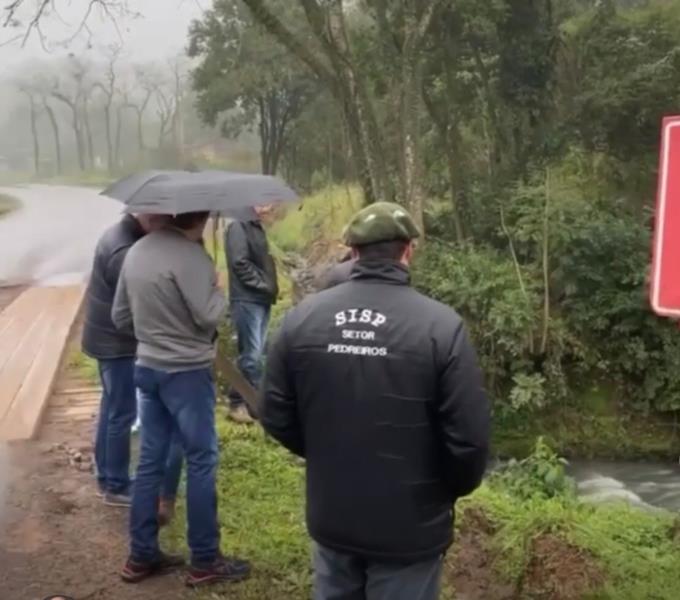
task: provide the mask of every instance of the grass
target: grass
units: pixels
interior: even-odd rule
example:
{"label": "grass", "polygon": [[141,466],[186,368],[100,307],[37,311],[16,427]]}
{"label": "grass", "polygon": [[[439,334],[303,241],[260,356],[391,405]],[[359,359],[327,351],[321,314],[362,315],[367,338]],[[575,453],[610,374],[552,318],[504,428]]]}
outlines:
{"label": "grass", "polygon": [[361,192],[358,187],[332,186],[317,192],[305,198],[300,206],[289,208],[284,218],[276,222],[271,229],[270,239],[281,251],[302,253],[314,242],[320,239],[331,241],[339,240],[344,226],[355,212],[360,208],[362,200]]}
{"label": "grass", "polygon": [[[544,535],[551,535],[574,548],[602,577],[597,587],[578,597],[602,600],[674,600],[677,596],[677,574],[680,570],[679,525],[670,514],[645,512],[619,504],[595,506],[580,503],[573,494],[561,493],[553,497],[535,495],[521,496],[506,482],[491,478],[471,497],[460,502],[458,508],[459,530],[476,525],[465,524],[470,516],[482,514],[491,525],[491,531],[485,539],[487,563],[485,577],[512,585],[522,581],[535,566],[532,562],[532,542]],[[230,600],[274,600],[309,597],[311,588],[310,543],[304,524],[304,477],[302,467],[285,451],[266,438],[259,427],[245,428],[230,424],[221,413],[218,428],[221,448],[218,481],[222,546],[226,553],[248,558],[254,565],[253,577],[246,583],[226,589]],[[177,519],[163,535],[163,545],[174,551],[186,551],[184,506],[180,506]],[[459,566],[469,554],[468,535],[459,535],[461,546],[447,561],[447,572]],[[445,581],[443,598],[452,599],[457,580],[450,578]],[[200,594],[199,598],[222,598],[220,589]],[[546,586],[552,575],[546,572]],[[561,598],[555,594],[541,597]]]}
{"label": "grass", "polygon": [[530,557],[531,542],[544,533],[554,535],[573,545],[592,559],[604,575],[604,585],[583,597],[605,600],[638,600],[642,599],[673,600],[677,598],[677,574],[680,567],[680,545],[676,536],[677,525],[672,515],[665,513],[650,513],[622,504],[595,506],[584,504],[571,497],[520,499],[497,486],[487,484],[462,505],[463,512],[474,510],[484,512],[496,529],[491,546],[491,554],[499,577],[516,582],[524,576]]}
{"label": "grass", "polygon": [[0,194],[0,218],[6,215],[15,210],[20,206],[20,202],[15,198],[11,196],[3,194]]}
{"label": "grass", "polygon": [[91,383],[98,384],[99,382],[99,375],[97,361],[83,353],[79,347],[73,350],[72,350],[67,359],[66,367],[68,371],[74,372],[84,379]]}
{"label": "grass", "polygon": [[[233,425],[221,414],[218,429],[221,449],[218,482],[222,544],[225,553],[248,558],[254,564],[254,575],[247,583],[229,588],[229,597],[234,600],[273,600],[308,597],[311,584],[309,541],[305,533],[303,510],[303,471],[291,456],[273,443],[267,440],[259,427],[245,428]],[[183,505],[178,512],[179,517],[164,535],[164,542],[172,549],[185,551],[185,511]]]}

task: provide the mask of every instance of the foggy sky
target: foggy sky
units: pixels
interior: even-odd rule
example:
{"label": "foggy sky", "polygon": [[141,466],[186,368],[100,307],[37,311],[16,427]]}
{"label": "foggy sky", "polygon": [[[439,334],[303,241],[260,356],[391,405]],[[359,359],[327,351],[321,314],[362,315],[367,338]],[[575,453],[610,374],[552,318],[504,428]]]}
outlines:
{"label": "foggy sky", "polygon": [[[158,60],[180,52],[186,47],[188,27],[192,19],[199,17],[204,9],[210,7],[212,0],[129,0],[130,8],[141,14],[139,18],[126,18],[118,20],[119,34],[114,24],[98,12],[93,12],[88,22],[91,33],[84,31],[66,47],[60,44],[76,32],[88,3],[88,0],[56,0],[60,15],[50,15],[44,19],[43,30],[49,46],[47,53],[43,48],[38,35],[35,31],[23,48],[20,40],[7,46],[2,43],[16,36],[21,31],[0,28],[0,79],[11,75],[19,65],[35,60],[62,56],[71,52],[80,55],[90,52],[96,53],[98,48],[103,48],[112,43],[123,43],[124,54],[139,62]],[[32,6],[32,0],[28,0],[28,4]],[[88,44],[94,47],[88,50]]]}

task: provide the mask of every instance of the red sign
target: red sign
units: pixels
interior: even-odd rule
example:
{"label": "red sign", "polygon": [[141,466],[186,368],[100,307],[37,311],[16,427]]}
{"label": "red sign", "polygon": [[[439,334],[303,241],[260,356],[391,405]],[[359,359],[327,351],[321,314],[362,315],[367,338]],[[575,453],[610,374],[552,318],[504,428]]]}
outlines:
{"label": "red sign", "polygon": [[651,283],[651,302],[654,311],[661,316],[680,317],[680,116],[663,118],[658,190]]}

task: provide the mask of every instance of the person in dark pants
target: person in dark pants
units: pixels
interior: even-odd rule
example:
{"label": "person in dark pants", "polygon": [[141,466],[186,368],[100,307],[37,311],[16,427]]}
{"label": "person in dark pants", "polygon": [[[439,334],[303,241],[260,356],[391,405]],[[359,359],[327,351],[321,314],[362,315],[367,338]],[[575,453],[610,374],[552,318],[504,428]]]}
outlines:
{"label": "person in dark pants", "polygon": [[[271,310],[278,297],[277,271],[274,260],[270,253],[267,238],[261,221],[271,212],[271,207],[257,207],[250,218],[232,221],[225,232],[225,247],[229,279],[229,294],[231,319],[237,335],[239,369],[250,384],[256,389],[260,388],[262,373],[262,362]],[[246,424],[254,422],[243,400],[238,393],[232,391],[230,395],[230,417],[237,422]]]}
{"label": "person in dark pants", "polygon": [[476,354],[460,316],[452,309],[422,295],[410,286],[409,266],[418,232],[409,214],[397,204],[377,203],[357,213],[344,234],[357,260],[349,281],[308,297],[287,315],[269,352],[263,389],[262,424],[267,432],[295,454],[306,459],[307,525],[314,542],[315,600],[435,600],[438,596],[444,556],[453,539],[453,510],[457,499],[472,492],[480,483],[485,470],[489,444],[490,410]]}
{"label": "person in dark pants", "polygon": [[136,397],[134,381],[134,360],[137,344],[134,335],[118,331],[111,320],[111,311],[115,292],[124,258],[133,244],[149,232],[159,227],[165,218],[151,215],[127,216],[105,232],[97,244],[85,302],[85,319],[82,340],[83,353],[97,360],[102,392],[95,443],[95,458],[99,493],[108,505],[126,507],[130,505],[130,440],[131,428],[136,416]]}
{"label": "person in dark pants", "polygon": [[226,299],[218,285],[213,263],[200,241],[209,215],[205,212],[178,215],[164,228],[147,236],[131,249],[124,263],[112,311],[113,322],[122,331],[134,331],[138,342],[135,378],[141,397],[141,447],[133,494],[130,521],[131,548],[129,558],[122,572],[123,581],[137,583],[152,575],[177,567],[183,562],[181,558],[167,555],[159,547],[158,503],[172,441],[175,436],[179,436],[187,465],[187,503],[188,541],[191,552],[191,563],[186,585],[195,586],[212,583],[243,580],[249,575],[250,567],[246,561],[224,558],[221,553],[217,506],[216,479],[218,449],[215,416],[216,393],[212,370],[216,350],[217,328],[224,315]]}

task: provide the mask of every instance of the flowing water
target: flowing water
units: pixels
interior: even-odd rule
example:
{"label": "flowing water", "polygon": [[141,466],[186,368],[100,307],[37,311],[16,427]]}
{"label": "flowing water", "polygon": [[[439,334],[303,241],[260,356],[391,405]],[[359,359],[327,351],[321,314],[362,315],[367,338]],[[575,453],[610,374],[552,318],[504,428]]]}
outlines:
{"label": "flowing water", "polygon": [[647,507],[651,506],[680,512],[680,466],[676,463],[637,462],[617,461],[610,462],[600,461],[574,461],[570,464],[569,471],[577,482],[580,495],[586,500],[594,502],[601,502],[621,500],[640,506]]}

